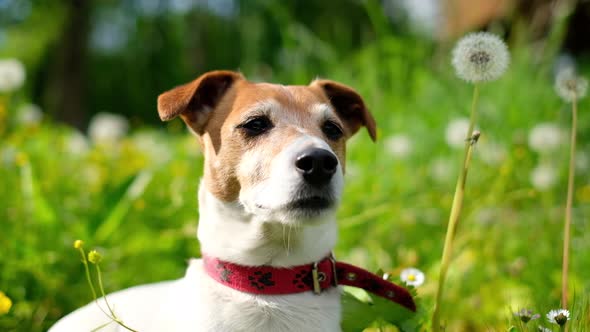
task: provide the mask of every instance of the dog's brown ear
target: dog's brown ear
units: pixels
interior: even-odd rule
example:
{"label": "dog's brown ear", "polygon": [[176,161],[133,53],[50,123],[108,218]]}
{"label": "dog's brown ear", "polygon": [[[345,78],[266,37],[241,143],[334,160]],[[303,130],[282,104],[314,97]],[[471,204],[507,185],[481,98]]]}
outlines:
{"label": "dog's brown ear", "polygon": [[172,89],[159,95],[157,105],[160,118],[164,121],[171,120],[179,116],[197,133],[201,132],[211,112],[225,93],[232,85],[236,81],[244,78],[240,73],[229,71],[212,71],[204,74],[190,82]]}
{"label": "dog's brown ear", "polygon": [[323,93],[327,96],[337,113],[349,128],[351,134],[356,133],[362,125],[366,127],[370,136],[373,141],[377,140],[376,124],[372,115],[366,107],[362,97],[353,89],[343,84],[328,80],[315,80],[309,85],[312,87],[317,87],[321,89]]}

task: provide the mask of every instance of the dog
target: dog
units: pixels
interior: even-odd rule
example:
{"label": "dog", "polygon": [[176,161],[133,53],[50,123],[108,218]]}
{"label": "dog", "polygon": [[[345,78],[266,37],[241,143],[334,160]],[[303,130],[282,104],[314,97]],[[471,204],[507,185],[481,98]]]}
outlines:
{"label": "dog", "polygon": [[[158,98],[159,117],[166,121],[180,117],[199,140],[204,156],[204,173],[198,190],[199,214],[198,236],[204,259],[191,259],[185,276],[178,280],[135,287],[108,295],[107,299],[120,319],[128,326],[138,331],[215,331],[340,331],[341,308],[339,287],[323,286],[327,281],[323,272],[317,272],[318,264],[329,267],[333,261],[330,255],[337,240],[337,226],[335,213],[340,201],[344,181],[346,141],[364,126],[372,139],[376,140],[376,123],[360,95],[350,87],[330,80],[317,79],[306,86],[287,86],[275,84],[250,82],[242,74],[231,71],[211,71],[190,82],[163,93]],[[247,269],[262,267],[285,273],[311,264],[314,279],[308,279],[311,291],[285,294],[241,291],[238,286],[251,287],[254,291],[282,281],[271,277],[271,272],[254,272],[245,283],[232,287],[223,284],[236,270],[225,269],[229,265]],[[110,321],[94,302],[60,319],[49,332],[90,331]],[[99,331],[125,331],[119,324],[110,323]],[[207,267],[224,269],[218,276],[208,273]],[[354,273],[346,277],[353,281]],[[104,298],[98,303],[104,306]]]}

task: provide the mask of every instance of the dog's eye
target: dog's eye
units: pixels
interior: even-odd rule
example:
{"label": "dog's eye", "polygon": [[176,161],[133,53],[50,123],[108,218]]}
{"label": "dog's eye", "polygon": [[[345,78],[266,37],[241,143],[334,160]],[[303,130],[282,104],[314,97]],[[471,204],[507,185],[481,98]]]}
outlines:
{"label": "dog's eye", "polygon": [[273,125],[269,118],[265,116],[257,116],[246,121],[237,127],[243,129],[247,136],[257,136],[266,132],[271,129]]}
{"label": "dog's eye", "polygon": [[332,140],[336,140],[340,139],[343,135],[343,131],[339,125],[332,121],[326,121],[322,126],[322,130],[326,137]]}

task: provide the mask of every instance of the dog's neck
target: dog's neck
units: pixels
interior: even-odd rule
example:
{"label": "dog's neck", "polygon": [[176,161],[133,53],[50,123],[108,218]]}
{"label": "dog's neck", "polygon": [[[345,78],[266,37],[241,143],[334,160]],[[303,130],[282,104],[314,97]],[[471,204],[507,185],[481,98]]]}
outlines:
{"label": "dog's neck", "polygon": [[246,212],[239,202],[223,202],[208,191],[203,182],[199,189],[199,218],[198,235],[202,252],[222,260],[243,265],[256,266],[265,265],[279,267],[287,267],[310,263],[321,260],[333,249],[337,238],[337,227],[334,214],[325,215],[321,221],[295,226],[286,225],[276,221],[261,220],[256,216]]}

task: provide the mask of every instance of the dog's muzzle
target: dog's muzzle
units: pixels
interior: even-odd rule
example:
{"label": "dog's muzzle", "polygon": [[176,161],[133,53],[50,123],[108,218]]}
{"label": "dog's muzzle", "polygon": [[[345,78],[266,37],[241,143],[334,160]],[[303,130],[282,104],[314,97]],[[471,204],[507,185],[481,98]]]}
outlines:
{"label": "dog's muzzle", "polygon": [[329,183],[336,171],[338,166],[338,160],[334,154],[326,149],[316,148],[308,148],[301,153],[296,159],[295,164],[296,169],[302,176],[305,182],[311,186],[316,187],[321,187]]}

